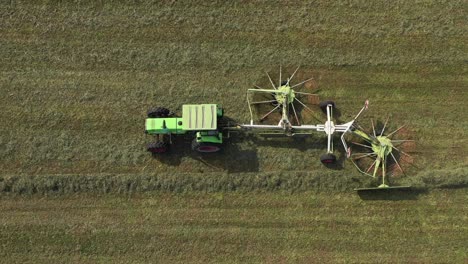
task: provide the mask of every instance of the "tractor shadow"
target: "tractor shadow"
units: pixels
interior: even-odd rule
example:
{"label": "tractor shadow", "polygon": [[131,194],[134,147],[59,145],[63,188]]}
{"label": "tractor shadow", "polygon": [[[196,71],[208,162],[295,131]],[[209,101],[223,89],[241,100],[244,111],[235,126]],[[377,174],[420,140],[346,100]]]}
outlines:
{"label": "tractor shadow", "polygon": [[229,173],[252,172],[259,172],[259,161],[256,148],[249,141],[248,137],[242,133],[237,134],[239,135],[233,135],[229,138],[225,139],[220,151],[213,153],[201,153],[191,150],[191,144],[194,137],[193,135],[187,135],[172,137],[172,143],[167,153],[159,154],[153,154],[153,158],[164,164],[171,166],[179,166],[183,161],[183,159],[188,158],[199,161],[211,170],[216,171],[226,171]]}
{"label": "tractor shadow", "polygon": [[377,201],[375,200],[393,201],[416,200],[418,200],[419,195],[428,193],[427,189],[421,189],[415,188],[409,187],[411,188],[395,189],[380,189],[360,190],[356,191],[361,200]]}
{"label": "tractor shadow", "polygon": [[259,160],[256,147],[252,145],[250,139],[246,136],[240,133],[238,135],[234,135],[226,139],[222,145],[222,150],[215,153],[200,153],[192,150],[191,157],[194,159],[198,160],[207,166],[222,171],[230,173],[259,172]]}

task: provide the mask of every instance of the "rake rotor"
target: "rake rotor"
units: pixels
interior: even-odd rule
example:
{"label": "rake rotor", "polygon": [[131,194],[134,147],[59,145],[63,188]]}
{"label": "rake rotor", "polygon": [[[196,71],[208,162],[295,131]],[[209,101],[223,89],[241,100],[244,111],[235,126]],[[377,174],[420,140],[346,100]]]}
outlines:
{"label": "rake rotor", "polygon": [[[300,97],[309,96],[318,97],[318,95],[305,92],[297,92],[294,88],[314,79],[315,78],[310,78],[293,85],[291,83],[299,68],[297,67],[293,74],[285,80],[282,80],[282,70],[280,66],[279,81],[276,86],[269,73],[266,72],[269,81],[271,85],[271,89],[265,89],[255,85],[253,89],[248,89],[247,94],[247,98],[251,119],[251,124],[254,125],[254,118],[252,108],[252,106],[262,106],[267,109],[263,115],[262,113],[259,121],[262,122],[273,115],[275,113],[280,113],[281,116],[275,122],[287,132],[286,134],[292,134],[290,132],[294,122],[295,124],[300,126],[302,122],[298,107],[305,109],[313,114],[313,112],[305,103],[301,101]],[[253,95],[259,95],[264,97],[259,100],[252,100]]]}
{"label": "rake rotor", "polygon": [[[351,147],[348,152],[348,156],[353,163],[362,173],[375,178],[380,176],[383,182],[376,188],[371,188],[369,189],[390,188],[387,177],[394,175],[396,170],[403,174],[404,172],[400,163],[400,157],[403,155],[411,157],[410,155],[402,150],[400,146],[406,142],[411,142],[412,140],[393,139],[404,126],[401,126],[387,134],[389,118],[388,117],[380,131],[377,131],[372,119],[371,121],[372,133],[365,132],[365,130],[358,126],[353,132],[353,134],[357,135],[360,142],[356,141],[351,142],[352,148],[356,151],[351,151]],[[398,186],[398,188],[409,188],[409,186]],[[357,189],[361,191],[365,189]]]}

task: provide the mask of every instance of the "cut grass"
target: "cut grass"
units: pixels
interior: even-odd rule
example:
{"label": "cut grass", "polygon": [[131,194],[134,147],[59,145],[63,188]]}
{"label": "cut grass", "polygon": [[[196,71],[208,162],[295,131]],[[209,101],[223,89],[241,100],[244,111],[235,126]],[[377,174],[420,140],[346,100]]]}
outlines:
{"label": "cut grass", "polygon": [[[459,168],[468,165],[466,134],[468,123],[462,116],[467,110],[467,47],[464,38],[465,27],[463,12],[467,8],[463,1],[450,1],[446,3],[421,2],[417,4],[399,3],[390,6],[386,1],[363,3],[345,1],[304,3],[254,2],[229,2],[151,3],[143,0],[139,5],[110,0],[103,4],[91,2],[72,3],[37,1],[0,3],[0,54],[2,61],[0,68],[0,123],[9,125],[0,127],[0,169],[3,175],[97,175],[116,174],[137,175],[173,173],[246,173],[257,172],[291,174],[309,172],[319,175],[324,168],[317,159],[325,150],[325,138],[317,134],[305,142],[269,141],[241,135],[228,142],[224,154],[203,157],[204,162],[189,152],[189,144],[180,141],[169,158],[153,159],[144,150],[145,143],[151,140],[143,135],[144,113],[149,106],[164,106],[178,111],[183,103],[219,103],[225,107],[227,115],[242,123],[249,120],[245,99],[246,89],[265,81],[264,70],[277,74],[280,62],[287,69],[302,65],[296,81],[315,75],[321,99],[335,99],[345,121],[353,117],[366,99],[370,99],[370,110],[361,121],[365,126],[372,118],[382,120],[391,114],[391,125],[408,124],[408,137],[418,141],[413,166],[406,167],[409,176],[425,171]],[[353,167],[345,163],[342,175],[358,176]]]}
{"label": "cut grass", "polygon": [[[321,263],[405,262],[428,263],[467,262],[467,178],[467,86],[466,5],[464,1],[402,1],[389,3],[385,1],[209,1],[137,1],[44,1],[4,1],[0,3],[0,197],[0,257],[5,263],[188,262],[208,263],[284,262]],[[284,75],[297,65],[302,65],[295,81],[313,76],[321,98],[335,100],[342,114],[341,120],[350,120],[366,99],[371,101],[369,111],[360,121],[365,127],[371,119],[382,120],[390,114],[391,128],[407,123],[405,136],[417,141],[412,164],[406,165],[407,177],[391,179],[393,184],[410,184],[418,188],[407,199],[419,196],[419,200],[397,201],[364,201],[349,191],[354,187],[376,186],[372,179],[359,175],[350,163],[343,163],[340,170],[326,170],[317,159],[325,150],[325,138],[317,134],[304,141],[290,139],[270,140],[239,134],[226,142],[223,153],[203,157],[189,151],[189,139],[177,139],[171,154],[155,160],[144,151],[144,145],[151,140],[143,135],[144,114],[149,106],[164,106],[177,111],[185,103],[218,103],[225,107],[227,115],[242,123],[249,121],[244,92],[254,84],[265,85],[265,70],[277,77],[278,65],[283,63]],[[423,193],[427,189],[452,188]]]}
{"label": "cut grass", "polygon": [[90,263],[95,262],[127,263],[136,262],[246,263],[310,262],[331,263],[360,263],[377,262],[382,263],[411,262],[464,263],[468,257],[468,227],[467,189],[437,191],[420,195],[418,200],[381,201],[364,201],[352,194],[340,194],[334,195],[306,193],[290,194],[281,192],[257,193],[223,193],[174,195],[170,194],[148,195],[139,195],[128,197],[101,196],[17,197],[3,197],[0,204],[0,240],[2,261],[9,263],[33,262],[37,263],[64,262]]}

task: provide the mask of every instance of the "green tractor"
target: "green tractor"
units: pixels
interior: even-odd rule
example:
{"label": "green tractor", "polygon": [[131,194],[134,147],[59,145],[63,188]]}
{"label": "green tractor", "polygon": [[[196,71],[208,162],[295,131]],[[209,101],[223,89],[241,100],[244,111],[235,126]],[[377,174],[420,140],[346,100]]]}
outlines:
{"label": "green tractor", "polygon": [[147,145],[147,150],[155,155],[167,152],[172,141],[172,136],[179,135],[185,135],[190,134],[194,136],[192,143],[192,149],[199,152],[206,153],[218,152],[221,148],[223,141],[223,136],[221,122],[223,115],[223,110],[218,104],[191,104],[182,106],[182,117],[179,117],[165,108],[159,107],[150,109],[147,114],[148,117],[145,123],[145,134],[154,135],[155,141]]}

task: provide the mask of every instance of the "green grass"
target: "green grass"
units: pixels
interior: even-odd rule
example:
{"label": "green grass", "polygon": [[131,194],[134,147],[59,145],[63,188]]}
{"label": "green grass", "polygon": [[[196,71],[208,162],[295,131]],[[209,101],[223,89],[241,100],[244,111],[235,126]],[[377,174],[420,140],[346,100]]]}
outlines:
{"label": "green grass", "polygon": [[178,262],[205,263],[323,263],[327,262],[340,263],[462,263],[468,260],[468,224],[467,189],[438,191],[419,195],[418,200],[362,200],[353,194],[326,195],[310,193],[290,194],[278,192],[258,193],[225,193],[177,195],[169,194],[98,197],[94,196],[4,197],[0,203],[0,240],[2,263],[33,263],[94,263],[98,262],[127,263],[157,262],[166,263]]}
{"label": "green grass", "polygon": [[[314,75],[321,99],[335,99],[342,114],[341,120],[350,120],[366,99],[370,99],[370,109],[361,122],[368,127],[371,118],[383,121],[387,115],[391,115],[391,129],[403,123],[408,125],[406,137],[417,140],[413,165],[405,168],[409,177],[425,171],[463,168],[468,166],[466,132],[468,124],[463,115],[467,110],[467,46],[463,40],[465,26],[463,12],[466,8],[462,1],[439,3],[424,1],[414,5],[404,2],[389,6],[384,0],[365,3],[343,1],[306,3],[247,2],[211,2],[126,4],[119,1],[108,1],[104,4],[83,1],[75,4],[51,1],[1,3],[0,88],[1,122],[9,125],[0,127],[0,169],[4,175],[84,175],[131,174],[140,175],[172,173],[236,173],[267,172],[328,174],[317,159],[325,150],[325,140],[320,134],[306,141],[292,144],[288,140],[268,141],[246,136],[232,138],[222,155],[200,157],[191,153],[189,144],[180,140],[172,156],[159,160],[151,158],[144,150],[145,143],[152,140],[142,134],[145,110],[151,106],[164,106],[178,111],[184,103],[219,103],[225,107],[227,115],[240,122],[249,122],[244,92],[254,84],[268,85],[264,70],[269,71],[276,78],[280,62],[290,74],[296,65],[302,65],[297,81]],[[359,176],[352,164],[346,163],[342,171],[344,175]]]}
{"label": "green grass", "polygon": [[[468,47],[466,43],[466,3],[462,1],[298,1],[162,1],[154,3],[150,1],[45,1],[0,1],[0,260],[7,263],[184,262],[262,262],[271,263],[294,262],[368,262],[461,263],[467,261],[467,155]],[[393,184],[410,184],[416,188],[408,200],[363,201],[350,190],[357,187],[375,186],[375,181],[358,173],[350,162],[341,163],[336,170],[325,169],[318,160],[326,147],[325,137],[315,135],[303,141],[290,139],[268,140],[245,134],[234,135],[225,145],[223,153],[199,156],[190,150],[190,139],[177,139],[172,154],[156,159],[147,154],[144,145],[152,139],[143,134],[145,113],[150,106],[164,106],[179,112],[184,103],[217,103],[224,106],[227,115],[241,123],[250,121],[244,93],[255,84],[267,86],[266,70],[277,80],[280,63],[286,75],[302,64],[295,81],[315,76],[312,86],[321,98],[336,100],[343,121],[352,119],[366,99],[370,100],[369,110],[359,122],[368,128],[372,119],[383,122],[390,115],[390,129],[407,124],[402,137],[416,140],[416,146],[410,149],[413,159],[403,165],[407,175],[391,178]]]}

